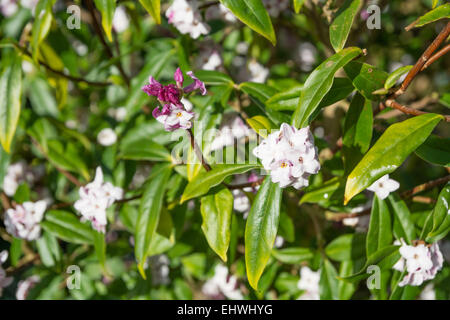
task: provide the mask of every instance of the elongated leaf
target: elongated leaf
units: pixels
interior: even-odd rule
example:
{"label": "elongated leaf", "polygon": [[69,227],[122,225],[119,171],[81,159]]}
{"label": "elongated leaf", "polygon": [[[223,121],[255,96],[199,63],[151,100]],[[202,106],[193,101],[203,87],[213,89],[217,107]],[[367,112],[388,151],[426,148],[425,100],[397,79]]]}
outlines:
{"label": "elongated leaf", "polygon": [[432,229],[426,237],[426,241],[431,242],[435,242],[445,237],[450,231],[450,210],[449,206],[450,200],[450,183],[447,184],[440,193],[436,204],[431,214],[433,225]]}
{"label": "elongated leaf", "polygon": [[37,3],[35,10],[35,17],[39,17],[34,21],[32,28],[32,37],[31,42],[33,58],[37,63],[40,42],[41,43],[49,33],[53,18],[52,7],[56,0],[42,0]]}
{"label": "elongated leaf", "polygon": [[305,82],[300,99],[299,104],[293,116],[292,121],[293,125],[299,128],[304,127],[308,125],[309,118],[320,104],[320,103],[332,86],[335,73],[341,68],[361,54],[363,50],[353,47],[342,50],[326,60],[313,71]]}
{"label": "elongated leaf", "polygon": [[389,89],[394,86],[397,82],[403,75],[407,73],[411,70],[413,66],[411,65],[406,65],[408,66],[404,66],[397,69],[390,74],[386,80],[384,87],[385,89]]}
{"label": "elongated leaf", "polygon": [[107,0],[94,0],[95,2],[96,7],[97,7],[101,14],[102,19],[102,26],[109,41],[112,41],[112,24],[114,16],[115,8],[116,6],[115,1]]}
{"label": "elongated leaf", "polygon": [[160,2],[160,0],[139,0],[139,1],[142,5],[149,13],[157,24],[161,24]]}
{"label": "elongated leaf", "polygon": [[420,27],[438,20],[446,18],[450,18],[450,4],[448,3],[440,6],[432,10],[419,18],[414,26],[415,27]]}
{"label": "elongated leaf", "polygon": [[330,41],[332,45],[336,52],[337,52],[343,49],[347,40],[349,34],[354,20],[360,8],[361,4],[361,0],[347,0],[340,8],[336,14],[335,18],[330,26]]}
{"label": "elongated leaf", "polygon": [[162,161],[171,161],[171,156],[166,148],[154,142],[149,142],[148,139],[143,139],[137,140],[125,144],[123,142],[120,146],[120,152],[119,157],[123,159],[134,160]]}
{"label": "elongated leaf", "polygon": [[340,202],[343,194],[344,185],[344,181],[340,177],[335,177],[325,182],[321,185],[313,189],[309,190],[304,194],[300,200],[299,204],[308,203],[316,203],[324,207],[328,207],[330,201],[337,200]]}
{"label": "elongated leaf", "polygon": [[302,91],[303,86],[299,85],[288,89],[288,90],[275,94],[267,100],[266,104],[268,108],[275,110],[295,110],[298,104]]}
{"label": "elongated leaf", "polygon": [[434,135],[430,135],[424,143],[416,149],[415,153],[424,160],[433,164],[447,167],[450,166],[450,138],[442,138],[438,136]]}
{"label": "elongated leaf", "polygon": [[292,247],[291,248],[279,249],[272,249],[272,254],[275,258],[281,262],[289,264],[299,264],[304,261],[312,259],[314,256],[314,252],[310,248]]}
{"label": "elongated leaf", "polygon": [[216,186],[223,182],[225,178],[231,175],[236,174],[240,174],[244,173],[248,171],[260,167],[256,164],[225,164],[221,165],[218,165],[210,171],[201,173],[196,176],[186,187],[180,201],[182,203],[190,199],[201,196],[207,193],[211,188]]}
{"label": "elongated leaf", "polygon": [[344,204],[346,203],[357,194],[368,187],[374,182],[386,174],[390,173],[397,169],[412,152],[425,141],[439,121],[442,120],[442,116],[434,114],[424,114],[390,126],[378,140],[372,148],[367,152],[363,158],[353,170],[348,177],[346,186]]}
{"label": "elongated leaf", "polygon": [[216,86],[233,84],[233,80],[227,75],[223,73],[217,71],[205,70],[197,70],[199,71],[195,71],[195,75],[202,81],[207,85]]}
{"label": "elongated leaf", "polygon": [[[339,300],[349,300],[358,287],[357,283],[353,283],[348,281],[339,280],[338,288]],[[359,264],[361,260],[357,261],[348,260],[341,262],[339,270],[339,277],[345,277],[351,275]]]}
{"label": "elongated leaf", "polygon": [[304,1],[305,0],[293,0],[294,8],[295,12],[298,13],[300,12],[302,5],[303,7]]}
{"label": "elongated leaf", "polygon": [[394,194],[391,194],[388,199],[388,205],[391,211],[394,215],[394,224],[393,228],[394,234],[397,239],[403,238],[408,244],[412,244],[412,241],[416,239],[416,235],[414,223],[411,219],[411,214],[408,208],[403,200],[401,200],[399,196]]}
{"label": "elongated leaf", "polygon": [[205,196],[201,198],[201,205],[200,209],[203,220],[202,229],[210,246],[221,258],[225,263],[227,260],[227,252],[230,241],[231,219],[233,208],[233,195],[227,188],[223,187],[217,192],[213,194]]}
{"label": "elongated leaf", "polygon": [[22,83],[22,75],[21,62],[18,57],[14,57],[13,61],[3,72],[0,79],[0,141],[3,148],[7,153],[10,153],[11,141],[12,143],[17,126],[20,114],[21,105]]}
{"label": "elongated leaf", "polygon": [[44,232],[41,237],[36,240],[36,246],[38,250],[40,258],[43,264],[47,267],[53,267],[60,261],[61,257],[61,250],[59,246],[58,242],[55,236],[48,232]]}
{"label": "elongated leaf", "polygon": [[319,292],[321,300],[339,300],[338,291],[338,285],[337,272],[332,263],[327,259],[325,259],[320,270]]}
{"label": "elongated leaf", "polygon": [[270,98],[278,92],[277,90],[267,85],[259,83],[251,82],[244,82],[240,84],[239,85],[239,89],[246,93],[255,97],[260,101],[264,103]]}
{"label": "elongated leaf", "polygon": [[45,215],[45,220],[41,222],[41,226],[48,232],[65,241],[77,244],[94,244],[94,230],[87,224],[81,223],[77,217],[73,214],[69,212],[65,211],[55,210],[50,210]]}
{"label": "elongated leaf", "polygon": [[276,237],[280,213],[280,208],[282,192],[280,187],[276,184],[272,183],[269,175],[260,187],[254,201],[247,220],[245,232],[245,256],[247,275],[248,280],[251,286],[258,291],[258,282],[263,272],[270,257],[273,245]]}
{"label": "elongated leaf", "polygon": [[143,194],[137,220],[135,238],[135,254],[139,264],[139,271],[144,278],[146,277],[143,267],[148,254],[148,251],[155,233],[159,221],[165,190],[171,171],[171,167],[168,165],[161,165],[161,172],[151,180],[146,187]]}
{"label": "elongated leaf", "polygon": [[366,240],[366,253],[367,257],[369,257],[376,252],[388,246],[393,243],[392,234],[392,221],[391,214],[387,205],[384,201],[380,199],[375,195],[373,200],[369,228]]}
{"label": "elongated leaf", "polygon": [[246,121],[253,130],[258,134],[264,138],[267,138],[268,134],[272,131],[270,130],[275,129],[275,125],[267,118],[263,116],[259,115],[258,115],[251,118],[246,119]]}
{"label": "elongated leaf", "polygon": [[358,93],[353,98],[347,113],[344,124],[343,145],[343,155],[345,168],[345,172],[349,173],[362,158],[365,152],[369,149],[372,137],[373,116],[371,102]]}
{"label": "elongated leaf", "polygon": [[383,87],[388,77],[388,73],[369,64],[363,63],[357,61],[353,61],[345,66],[344,69],[346,73],[351,80],[357,90],[366,98],[373,101],[376,101],[380,99],[380,95],[374,95],[373,92]]}
{"label": "elongated leaf", "polygon": [[106,272],[106,249],[105,234],[97,231],[94,231],[94,245],[96,254],[100,264],[105,272]]}
{"label": "elongated leaf", "polygon": [[272,23],[268,14],[261,0],[220,0],[222,4],[226,7],[240,20],[245,24],[255,31],[259,33],[269,40],[274,46],[276,43],[276,38]]}
{"label": "elongated leaf", "polygon": [[338,261],[357,260],[365,257],[365,234],[346,234],[336,238],[328,244],[325,250],[326,255],[333,260]]}

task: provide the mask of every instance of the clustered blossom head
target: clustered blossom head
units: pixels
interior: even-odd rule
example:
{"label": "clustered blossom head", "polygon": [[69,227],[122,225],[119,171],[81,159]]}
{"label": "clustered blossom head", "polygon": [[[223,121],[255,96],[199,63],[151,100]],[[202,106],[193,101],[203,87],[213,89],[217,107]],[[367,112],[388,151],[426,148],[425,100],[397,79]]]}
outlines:
{"label": "clustered blossom head", "polygon": [[3,288],[7,287],[8,286],[12,283],[13,279],[12,277],[8,277],[6,276],[6,272],[3,267],[2,264],[7,261],[8,255],[8,251],[5,250],[0,252],[0,297],[1,297],[3,292]]}
{"label": "clustered blossom head", "polygon": [[175,84],[163,85],[150,76],[149,80],[149,84],[145,86],[141,89],[150,96],[156,97],[163,104],[162,111],[157,106],[152,113],[156,120],[163,124],[166,131],[172,131],[180,128],[185,129],[189,129],[192,125],[191,120],[194,116],[194,114],[191,110],[192,105],[188,103],[183,103],[183,94],[192,92],[198,90],[204,96],[207,92],[207,91],[204,83],[197,78],[192,71],[187,72],[187,75],[193,79],[193,83],[183,88],[184,79],[183,74],[180,68],[177,68],[174,75]]}
{"label": "clustered blossom head", "polygon": [[406,271],[407,273],[399,284],[400,288],[406,285],[419,286],[425,281],[433,279],[442,267],[443,263],[443,257],[436,242],[431,245],[427,245],[424,243],[419,243],[414,246],[408,245],[402,240],[402,244],[399,250],[401,255],[400,260],[392,268],[401,272]]}
{"label": "clustered blossom head", "polygon": [[110,207],[116,200],[122,199],[123,195],[123,190],[120,188],[115,186],[108,182],[103,182],[103,173],[101,168],[97,167],[94,181],[79,189],[79,193],[80,199],[75,202],[74,205],[75,209],[80,212],[84,220],[88,220],[92,222],[92,227],[96,230],[104,233],[107,224],[106,209]]}
{"label": "clustered blossom head", "polygon": [[174,0],[171,6],[167,9],[166,14],[169,24],[173,24],[178,31],[183,34],[189,34],[191,38],[196,39],[202,35],[208,34],[210,30],[209,26],[202,21],[202,17],[198,8],[198,4],[197,0]]}
{"label": "clustered blossom head", "polygon": [[297,300],[319,300],[319,286],[320,276],[319,272],[312,271],[309,267],[303,266],[300,271],[300,279],[297,285],[299,289],[305,291]]}
{"label": "clustered blossom head", "polygon": [[272,133],[253,150],[254,155],[260,159],[265,169],[269,171],[272,179],[272,183],[279,183],[281,188],[292,186],[298,190],[309,185],[309,175],[318,173],[320,169],[320,164],[318,160],[318,151],[314,144],[314,139],[308,127],[298,129],[285,123],[283,123],[278,131]]}
{"label": "clustered blossom head", "polygon": [[45,167],[40,165],[33,167],[29,167],[25,161],[21,160],[21,161],[9,165],[5,176],[3,180],[3,189],[6,195],[10,196],[10,197],[14,196],[20,184],[27,182],[28,184],[32,184],[42,176],[45,172]]}
{"label": "clustered blossom head", "polygon": [[377,197],[381,199],[382,200],[388,197],[390,193],[398,189],[400,185],[396,180],[390,179],[388,174],[382,177],[376,181],[369,187],[366,189],[375,193],[376,193]]}
{"label": "clustered blossom head", "polygon": [[11,208],[6,211],[5,220],[4,222],[7,232],[15,237],[31,241],[39,238],[41,229],[40,223],[42,219],[47,206],[46,201],[42,200],[35,202],[25,202],[22,204],[18,204],[15,208]]}
{"label": "clustered blossom head", "polygon": [[242,294],[238,288],[238,284],[237,279],[234,275],[229,275],[227,267],[219,264],[215,267],[214,272],[214,276],[205,283],[202,288],[202,292],[206,295],[214,299],[222,299],[224,295],[227,299],[237,300],[242,300],[243,298]]}

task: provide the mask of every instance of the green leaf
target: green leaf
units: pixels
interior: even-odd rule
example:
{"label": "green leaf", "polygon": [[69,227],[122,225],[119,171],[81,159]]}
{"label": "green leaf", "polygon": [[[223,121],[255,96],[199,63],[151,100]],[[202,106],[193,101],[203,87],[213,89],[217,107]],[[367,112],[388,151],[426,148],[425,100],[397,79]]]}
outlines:
{"label": "green leaf", "polygon": [[260,167],[256,164],[221,164],[223,165],[218,165],[207,172],[203,172],[197,175],[186,187],[180,201],[182,203],[190,199],[201,196],[207,193],[211,188],[216,186],[223,182],[225,178],[231,175],[244,173],[248,171]]}
{"label": "green leaf", "polygon": [[159,174],[153,177],[146,186],[142,197],[138,216],[136,225],[135,240],[135,254],[139,264],[139,270],[143,278],[146,278],[143,266],[148,255],[148,251],[157,228],[160,216],[166,186],[170,176],[171,168],[169,165],[161,165],[160,168]]}
{"label": "green leaf", "polygon": [[324,207],[328,207],[331,200],[339,199],[339,203],[342,198],[344,181],[340,177],[336,177],[331,179],[316,187],[309,190],[304,194],[300,200],[299,205],[306,203],[316,203]]}
{"label": "green leaf", "polygon": [[121,143],[119,157],[123,159],[132,160],[162,161],[171,161],[171,156],[169,152],[166,148],[155,142],[149,141],[148,137],[143,137],[143,139],[131,141],[128,143]]}
{"label": "green leaf", "polygon": [[378,140],[372,148],[367,152],[363,158],[353,170],[348,177],[346,185],[344,204],[346,204],[357,194],[368,187],[374,182],[383,176],[392,172],[397,169],[412,152],[425,141],[435,127],[443,117],[435,114],[424,114],[390,126]]}
{"label": "green leaf", "polygon": [[[339,300],[349,300],[357,289],[358,285],[354,283],[347,281],[339,280],[338,289],[339,296]],[[349,260],[341,262],[339,272],[339,277],[342,278],[351,275],[354,271],[358,264],[362,264],[364,262],[358,263],[362,260],[356,261]]]}
{"label": "green leaf", "polygon": [[353,98],[346,115],[344,126],[343,141],[343,153],[345,172],[349,173],[362,158],[365,152],[369,149],[372,137],[373,117],[371,102],[358,93]]}
{"label": "green leaf", "polygon": [[410,71],[413,67],[412,65],[406,65],[408,66],[404,66],[397,69],[390,74],[389,75],[385,82],[384,87],[385,89],[389,89],[394,86],[397,82],[402,76]]}
{"label": "green leaf", "polygon": [[94,244],[94,230],[87,224],[80,222],[78,217],[71,213],[66,211],[54,210],[50,210],[45,215],[45,220],[41,222],[41,226],[48,232],[61,239],[68,242],[78,244]]}
{"label": "green leaf", "polygon": [[233,80],[227,75],[223,73],[217,71],[205,70],[197,70],[199,71],[195,71],[195,75],[202,81],[207,85],[216,86],[234,84]]}
{"label": "green leaf", "polygon": [[412,241],[416,239],[416,235],[414,223],[411,218],[411,214],[408,208],[403,200],[401,200],[399,196],[395,194],[391,194],[388,198],[388,205],[391,211],[394,215],[394,224],[393,228],[395,237],[399,239],[403,238],[408,244],[412,244]]}
{"label": "green leaf", "polygon": [[10,152],[11,143],[14,137],[20,115],[21,107],[22,81],[22,75],[21,60],[15,55],[11,64],[9,64],[3,72],[0,79],[0,141],[3,148],[8,154]]}
{"label": "green leaf", "polygon": [[440,193],[435,206],[433,210],[430,214],[432,218],[433,224],[432,230],[428,233],[425,240],[428,242],[435,242],[440,240],[444,238],[450,231],[450,210],[449,206],[450,200],[450,183],[447,183]]}
{"label": "green leaf", "polygon": [[336,16],[329,28],[330,36],[330,41],[335,51],[337,52],[343,49],[344,47],[351,29],[352,25],[361,5],[361,0],[347,0],[340,8],[336,14]]}
{"label": "green leaf", "polygon": [[102,19],[102,26],[109,41],[111,42],[112,40],[112,24],[114,16],[115,8],[116,6],[115,1],[107,0],[94,0],[95,2],[96,7],[97,7],[101,14]]}
{"label": "green leaf", "polygon": [[380,199],[375,195],[372,204],[369,227],[366,240],[366,253],[367,257],[369,257],[376,252],[392,244],[393,241],[392,236],[392,221],[391,214],[387,205],[386,202]]}
{"label": "green leaf", "polygon": [[106,247],[105,234],[101,232],[95,231],[94,232],[94,245],[97,258],[105,273],[107,273],[106,270]]}
{"label": "green leaf", "polygon": [[139,1],[143,7],[147,10],[157,24],[161,24],[160,2],[160,0],[139,0]]}
{"label": "green leaf", "polygon": [[332,263],[328,259],[324,259],[322,266],[320,270],[319,292],[321,300],[338,300],[339,298],[337,272]]}
{"label": "green leaf", "polygon": [[373,101],[376,101],[380,99],[380,96],[373,94],[375,91],[383,87],[385,83],[388,76],[388,73],[369,64],[363,63],[357,61],[353,61],[344,67],[345,72],[351,80],[356,89],[366,98]]}
{"label": "green leaf", "polygon": [[342,262],[343,261],[360,259],[365,257],[365,234],[346,234],[336,238],[328,244],[325,250],[326,255],[333,260]]}
{"label": "green leaf", "polygon": [[227,260],[227,252],[230,241],[231,219],[233,208],[233,195],[227,188],[223,187],[213,194],[207,195],[201,198],[201,205],[200,209],[203,221],[201,226],[209,245],[221,258],[225,263]]}
{"label": "green leaf", "polygon": [[341,68],[361,54],[362,50],[358,48],[352,47],[342,50],[326,60],[313,71],[307,79],[304,85],[298,106],[292,118],[293,125],[299,128],[304,127],[308,125],[309,118],[320,104],[322,100],[331,88],[333,83],[335,73]]}
{"label": "green leaf", "polygon": [[270,98],[277,93],[277,90],[267,85],[259,83],[251,82],[244,82],[240,84],[239,85],[239,90],[241,90],[249,95],[251,95],[258,99],[260,101],[264,103]]}
{"label": "green leaf", "polygon": [[258,191],[248,216],[245,231],[245,258],[248,281],[253,288],[258,291],[258,283],[261,276],[270,257],[273,245],[276,237],[280,213],[280,208],[282,192],[281,188],[276,184],[272,183],[270,176],[267,176]]}
{"label": "green leaf", "polygon": [[251,118],[245,119],[248,124],[256,133],[264,138],[267,138],[268,134],[272,131],[270,130],[275,129],[275,125],[267,118],[263,116],[259,115],[258,115]]}
{"label": "green leaf", "polygon": [[314,252],[310,248],[292,247],[291,248],[279,249],[272,249],[272,255],[278,260],[283,263],[292,264],[299,264],[304,261],[312,259],[314,256]]}
{"label": "green leaf", "polygon": [[274,110],[295,110],[298,104],[302,90],[303,86],[299,85],[288,89],[288,90],[280,92],[275,94],[266,101],[267,107]]}
{"label": "green leaf", "polygon": [[275,47],[276,43],[276,38],[273,26],[270,18],[261,0],[220,0],[222,4],[226,7],[240,20],[245,24],[255,31],[259,33],[269,40]]}
{"label": "green leaf", "polygon": [[448,3],[440,6],[430,11],[424,15],[419,18],[415,24],[414,27],[420,27],[438,20],[446,18],[450,18],[450,4]]}
{"label": "green leaf", "polygon": [[416,155],[424,160],[433,164],[447,167],[450,166],[450,138],[444,138],[434,135],[430,135],[424,143],[415,150]]}
{"label": "green leaf", "polygon": [[304,3],[304,0],[293,0],[294,8],[295,12],[298,14],[300,11]]}
{"label": "green leaf", "polygon": [[31,43],[33,59],[37,62],[39,50],[39,46],[49,33],[53,18],[52,7],[56,0],[40,0],[37,4],[35,8],[35,12],[34,16],[37,18],[34,21],[32,28],[32,36]]}
{"label": "green leaf", "polygon": [[41,237],[36,240],[36,246],[38,250],[40,258],[43,264],[47,267],[54,267],[61,259],[61,250],[59,246],[58,241],[55,236],[48,232],[44,232]]}

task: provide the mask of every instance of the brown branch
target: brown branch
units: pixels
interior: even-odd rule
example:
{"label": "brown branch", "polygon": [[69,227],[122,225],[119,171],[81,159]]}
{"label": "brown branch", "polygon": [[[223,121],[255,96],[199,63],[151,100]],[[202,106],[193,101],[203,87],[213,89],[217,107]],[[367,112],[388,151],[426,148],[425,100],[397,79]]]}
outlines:
{"label": "brown branch", "polygon": [[[115,59],[114,55],[105,38],[103,34],[102,29],[96,15],[95,6],[94,8],[93,0],[87,0],[87,3],[88,9],[92,17],[92,20],[95,31],[97,34],[104,48],[106,53],[110,59]],[[121,60],[115,60],[114,64],[115,64],[119,71],[122,77],[128,86],[130,86],[130,81],[124,70],[120,61]]]}
{"label": "brown branch", "polygon": [[195,153],[197,158],[201,160],[202,166],[206,169],[204,170],[209,171],[212,169],[206,161],[198,145],[195,140],[194,135],[191,129],[187,129],[188,134],[189,132],[191,146]]}
{"label": "brown branch", "polygon": [[[426,112],[411,108],[400,104],[394,100],[393,99],[389,99],[385,101],[386,106],[394,108],[406,114],[416,116],[417,116],[429,113],[427,112]],[[446,122],[450,122],[450,116],[446,115],[443,115],[444,118]]]}
{"label": "brown branch", "polygon": [[353,218],[362,216],[370,214],[371,210],[371,208],[368,208],[363,211],[359,212],[349,213],[341,213],[331,214],[327,215],[327,220],[336,221],[338,222],[348,218]]}
{"label": "brown branch", "polygon": [[447,45],[432,56],[431,57],[423,66],[421,70],[422,71],[429,67],[429,66],[441,57],[449,52],[450,52],[450,44]]}
{"label": "brown branch", "polygon": [[[439,100],[437,95],[436,94],[432,94],[432,96],[427,96],[417,101],[410,104],[410,108],[418,110],[422,109],[431,104],[437,103]],[[386,106],[381,102],[380,101],[379,108],[378,107],[374,112],[374,116],[381,119],[387,119],[404,114],[402,111],[396,109],[382,114],[378,113],[386,108]]]}
{"label": "brown branch", "polygon": [[447,176],[431,181],[425,183],[417,186],[410,190],[406,191],[401,194],[402,198],[408,198],[413,196],[417,194],[430,189],[436,186],[446,183],[450,180],[450,175],[447,175]]}

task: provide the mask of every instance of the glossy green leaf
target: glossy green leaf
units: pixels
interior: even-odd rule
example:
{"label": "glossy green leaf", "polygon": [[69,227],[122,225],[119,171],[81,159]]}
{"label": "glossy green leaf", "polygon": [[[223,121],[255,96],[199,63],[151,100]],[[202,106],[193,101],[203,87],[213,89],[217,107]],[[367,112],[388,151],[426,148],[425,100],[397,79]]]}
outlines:
{"label": "glossy green leaf", "polygon": [[303,86],[299,85],[288,89],[288,90],[277,93],[267,100],[266,104],[268,108],[275,110],[295,110],[298,104],[302,90]]}
{"label": "glossy green leaf", "polygon": [[223,73],[217,71],[207,70],[197,70],[199,71],[195,71],[195,76],[197,77],[207,85],[216,86],[233,84],[233,80],[227,75]]}
{"label": "glossy green leaf", "polygon": [[239,85],[239,89],[246,93],[255,97],[260,101],[264,103],[270,98],[278,92],[277,90],[267,85],[259,83],[251,82],[244,82],[240,84]]}
{"label": "glossy green leaf", "polygon": [[351,80],[357,90],[366,98],[373,101],[376,101],[380,99],[380,96],[373,94],[373,92],[383,87],[388,77],[388,73],[369,64],[363,63],[357,61],[353,61],[344,67],[345,72]]}
{"label": "glossy green leaf", "polygon": [[310,189],[304,194],[300,200],[299,204],[308,203],[315,203],[325,207],[327,207],[331,200],[339,199],[337,200],[341,201],[342,196],[343,192],[344,182],[340,177],[335,177],[314,188]]}
{"label": "glossy green leaf", "polygon": [[161,2],[160,0],[139,0],[139,1],[143,7],[147,10],[157,24],[161,24],[160,1]]}
{"label": "glossy green leaf", "polygon": [[112,26],[114,15],[116,5],[115,1],[107,0],[94,0],[95,2],[96,7],[97,7],[101,14],[102,19],[101,17],[102,26],[109,41],[111,42],[112,40]]}
{"label": "glossy green leaf", "polygon": [[403,75],[408,73],[413,67],[412,65],[406,65],[408,66],[404,66],[397,69],[390,74],[389,75],[385,82],[384,87],[385,89],[389,89],[394,86],[397,82]]}
{"label": "glossy green leaf", "polygon": [[3,148],[7,153],[10,153],[11,143],[14,137],[19,119],[21,108],[22,82],[22,74],[21,61],[18,57],[14,57],[12,63],[6,67],[0,78],[0,141]]}
{"label": "glossy green leaf", "polygon": [[310,260],[314,257],[314,253],[311,248],[293,247],[282,249],[272,249],[272,254],[278,261],[289,264],[299,264],[304,261]]}
{"label": "glossy green leaf", "polygon": [[356,233],[357,234],[347,234],[337,237],[326,246],[325,251],[326,255],[331,259],[337,261],[357,260],[365,257],[365,235]]}
{"label": "glossy green leaf", "polygon": [[182,203],[190,199],[201,196],[207,193],[211,188],[216,186],[223,182],[225,178],[231,175],[237,174],[241,174],[251,170],[260,167],[256,164],[221,164],[223,165],[218,165],[208,172],[204,172],[197,175],[186,187],[180,201]]}
{"label": "glossy green leaf", "polygon": [[304,3],[304,0],[293,0],[294,8],[295,12],[298,14],[300,11]]}
{"label": "glossy green leaf", "polygon": [[335,51],[337,52],[343,49],[347,40],[349,34],[354,20],[360,8],[361,4],[361,0],[346,0],[342,5],[337,12],[333,21],[330,26],[329,30],[330,36],[330,41]]}
{"label": "glossy green leaf", "polygon": [[135,237],[135,254],[139,264],[139,270],[142,276],[145,278],[145,273],[143,269],[143,264],[145,263],[148,253],[149,248],[157,228],[160,216],[166,186],[171,173],[171,169],[169,165],[161,165],[161,170],[158,175],[154,176],[152,180],[146,185],[141,201],[139,212],[137,219]]}
{"label": "glossy green leaf", "polygon": [[399,196],[395,194],[391,194],[388,198],[387,203],[391,212],[393,213],[394,219],[393,231],[396,238],[399,239],[403,238],[408,244],[412,244],[412,241],[416,239],[416,235],[414,223],[411,218],[411,214],[407,206],[403,200]]}
{"label": "glossy green leaf", "polygon": [[[338,292],[339,300],[349,300],[357,289],[359,284],[347,281],[339,280],[338,287]],[[362,264],[361,260],[357,261],[348,260],[341,262],[339,270],[339,276],[340,278],[348,276],[352,274],[358,265]]]}
{"label": "glossy green leaf", "polygon": [[415,149],[422,144],[431,133],[434,128],[443,118],[441,115],[431,114],[424,114],[390,126],[367,153],[350,174],[347,179],[344,204],[348,203],[354,196],[371,185],[374,182],[383,176],[396,170]]}
{"label": "glossy green leaf", "polygon": [[230,241],[231,219],[233,208],[233,195],[227,188],[223,187],[215,193],[201,197],[201,204],[200,209],[203,221],[201,226],[209,245],[221,258],[225,263],[227,260],[227,253]]}
{"label": "glossy green leaf", "polygon": [[392,219],[391,214],[387,205],[385,201],[380,199],[375,195],[372,204],[369,227],[366,240],[366,253],[367,257],[369,257],[376,252],[392,244],[393,243],[392,228]]}
{"label": "glossy green leaf", "polygon": [[447,3],[437,7],[419,18],[414,26],[415,27],[420,27],[425,25],[436,21],[441,19],[450,18],[450,3]]}
{"label": "glossy green leaf", "polygon": [[35,17],[40,17],[34,21],[32,28],[32,34],[31,43],[33,58],[36,62],[38,58],[39,46],[49,33],[53,18],[52,7],[56,0],[40,0],[37,4],[35,8]]}
{"label": "glossy green leaf", "polygon": [[275,129],[275,125],[267,118],[263,116],[259,115],[258,115],[251,118],[246,119],[246,121],[251,128],[258,134],[264,138],[268,138],[267,137],[270,133],[272,129]]}
{"label": "glossy green leaf", "polygon": [[97,257],[98,260],[104,271],[106,272],[106,247],[105,234],[101,232],[95,231],[94,232],[94,246]]}
{"label": "glossy green leaf", "polygon": [[130,143],[121,143],[119,157],[123,159],[134,160],[160,161],[171,161],[171,156],[168,150],[164,147],[157,143],[153,142],[149,142],[147,138],[143,138],[145,139],[131,141]]}
{"label": "glossy green leaf", "polygon": [[48,232],[61,239],[68,242],[78,244],[94,244],[94,231],[89,224],[82,223],[76,215],[72,213],[65,211],[56,210],[52,210],[45,213],[45,220],[41,222],[41,226]]}
{"label": "glossy green leaf", "polygon": [[52,267],[56,266],[61,259],[61,250],[59,246],[58,241],[55,236],[48,232],[44,232],[36,241],[36,246],[38,250],[40,258],[43,264],[47,267]]}
{"label": "glossy green leaf", "polygon": [[323,263],[320,270],[319,293],[321,300],[338,300],[339,298],[338,285],[337,272],[332,263],[328,259],[324,259]]}
{"label": "glossy green leaf", "polygon": [[345,169],[348,174],[362,158],[365,152],[369,149],[372,137],[373,116],[371,102],[358,93],[353,98],[346,115],[344,126],[343,141],[343,154]]}
{"label": "glossy green leaf", "polygon": [[363,50],[353,47],[344,49],[334,55],[326,60],[315,69],[309,76],[304,85],[298,106],[293,115],[292,120],[293,125],[299,128],[307,126],[309,123],[309,118],[320,104],[322,100],[332,87],[335,73],[341,68],[361,54]]}
{"label": "glossy green leaf", "polygon": [[431,213],[432,221],[433,222],[431,231],[427,235],[425,240],[428,242],[435,242],[440,240],[444,238],[450,231],[450,210],[449,206],[450,200],[450,183],[447,184],[440,193],[435,206]]}
{"label": "glossy green leaf", "polygon": [[245,24],[255,31],[259,33],[269,40],[274,46],[276,43],[276,38],[273,26],[269,16],[261,0],[220,0],[222,4],[226,7],[240,20]]}
{"label": "glossy green leaf", "polygon": [[434,135],[430,135],[427,139],[422,145],[417,148],[415,152],[417,156],[428,162],[433,164],[447,167],[450,166],[450,138],[444,138]]}
{"label": "glossy green leaf", "polygon": [[270,176],[267,176],[261,186],[256,196],[248,216],[245,231],[245,258],[248,282],[256,290],[258,290],[258,282],[269,260],[277,232],[279,220],[282,191],[278,185],[271,182]]}

